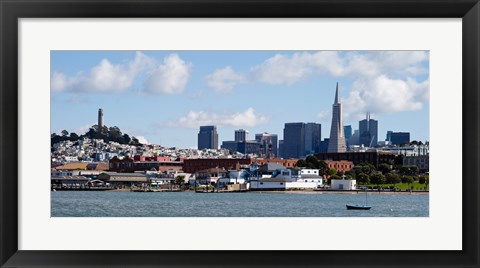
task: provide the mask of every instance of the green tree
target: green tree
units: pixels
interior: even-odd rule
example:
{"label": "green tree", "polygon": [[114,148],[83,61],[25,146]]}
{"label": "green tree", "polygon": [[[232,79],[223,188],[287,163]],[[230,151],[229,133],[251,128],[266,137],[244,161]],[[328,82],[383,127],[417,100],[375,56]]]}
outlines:
{"label": "green tree", "polygon": [[328,168],[327,172],[326,170],[328,177],[334,176],[332,175],[336,175],[337,171],[335,168]]}
{"label": "green tree", "polygon": [[385,182],[385,177],[382,173],[378,172],[374,174],[370,177],[371,183],[376,184],[378,185],[386,183]]}
{"label": "green tree", "polygon": [[386,163],[381,163],[380,165],[379,163],[378,170],[383,173],[381,174],[386,174],[390,172],[392,170],[392,166]]}
{"label": "green tree", "polygon": [[78,134],[77,134],[73,132],[71,133],[70,134],[70,140],[73,141],[77,141],[79,138]]}
{"label": "green tree", "polygon": [[125,144],[129,144],[131,141],[131,139],[128,134],[124,134],[123,137],[124,142]]}
{"label": "green tree", "polygon": [[401,182],[401,179],[399,175],[395,173],[391,173],[393,172],[389,173],[388,173],[386,177],[386,182],[390,184],[396,184]]}
{"label": "green tree", "polygon": [[183,189],[185,186],[185,177],[184,175],[180,175],[175,177],[175,185],[178,185],[180,189]]}
{"label": "green tree", "polygon": [[364,184],[362,185],[369,184],[370,184],[370,177],[369,175],[364,173],[361,173],[357,175],[357,182],[360,184]]}
{"label": "green tree", "polygon": [[356,167],[360,169],[362,174],[363,173],[364,173],[370,176],[374,174],[376,170],[374,165],[369,163],[361,163],[356,166]]}
{"label": "green tree", "polygon": [[412,184],[414,181],[412,176],[405,175],[401,177],[402,184],[403,183]]}
{"label": "green tree", "polygon": [[350,177],[350,179],[354,179],[356,178],[356,174],[353,169],[352,170],[346,171],[345,174],[346,177]]}
{"label": "green tree", "polygon": [[65,137],[68,136],[69,132],[66,130],[62,130],[61,134],[63,134],[61,135]]}
{"label": "green tree", "polygon": [[423,175],[419,177],[419,183],[422,184],[428,184],[429,176],[427,175]]}
{"label": "green tree", "polygon": [[341,177],[335,174],[332,175],[328,178],[331,180],[335,179],[336,180],[343,179]]}
{"label": "green tree", "polygon": [[402,166],[399,171],[401,175],[412,176],[418,173],[418,169],[419,170],[417,166]]}

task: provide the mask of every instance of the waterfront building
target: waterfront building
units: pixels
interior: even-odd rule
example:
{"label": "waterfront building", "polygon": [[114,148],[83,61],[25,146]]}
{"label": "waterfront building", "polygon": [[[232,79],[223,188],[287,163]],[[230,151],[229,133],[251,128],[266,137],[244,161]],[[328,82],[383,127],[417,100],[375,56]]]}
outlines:
{"label": "waterfront building", "polygon": [[408,132],[399,132],[387,131],[387,135],[386,140],[387,141],[391,142],[391,144],[396,145],[402,145],[409,144],[410,140],[410,133]]}
{"label": "waterfront building", "polygon": [[129,188],[133,186],[142,187],[150,184],[150,180],[148,178],[146,174],[140,173],[122,173],[110,172],[106,172],[98,175],[98,179],[107,183],[112,187],[117,188]]}
{"label": "waterfront building", "polygon": [[340,179],[332,179],[331,182],[331,189],[334,190],[356,190],[356,180]]}
{"label": "waterfront building", "polygon": [[429,155],[416,155],[414,156],[404,156],[403,159],[403,165],[406,166],[416,166],[418,167],[420,172],[428,172],[429,170]]}
{"label": "waterfront building", "polygon": [[255,135],[255,139],[259,144],[260,145],[259,152],[259,156],[269,158],[279,157],[278,150],[278,135],[276,134],[270,134],[267,132],[263,132],[265,133],[257,134]]}
{"label": "waterfront building", "polygon": [[218,135],[217,131],[216,126],[200,126],[200,129],[198,135],[198,149],[218,149]]}
{"label": "waterfront building", "polygon": [[98,111],[98,131],[101,132],[103,131],[104,122],[103,119],[104,113],[103,115],[103,110],[101,107]]}
{"label": "waterfront building", "polygon": [[299,159],[294,159],[296,158],[291,159],[275,158],[264,159],[262,158],[256,158],[258,159],[253,159],[253,162],[260,166],[265,164],[268,163],[276,163],[288,168],[292,168],[295,167]]}
{"label": "waterfront building", "polygon": [[330,138],[328,146],[328,152],[346,152],[346,146],[343,126],[342,113],[342,108],[340,100],[338,82],[337,83],[334,103],[332,106],[332,120],[330,134]]}
{"label": "waterfront building", "polygon": [[332,153],[329,152],[325,153],[318,153],[315,155],[317,159],[326,161],[327,160],[339,161],[344,160],[353,162],[354,166],[360,163],[370,163],[377,167],[381,163],[387,163],[394,162],[395,164],[402,165],[402,160],[401,155],[396,153],[379,151],[368,151],[364,152],[354,152]]}
{"label": "waterfront building", "polygon": [[197,159],[184,159],[183,166],[183,171],[187,173],[194,173],[200,170],[203,170],[211,168],[222,168],[228,170],[234,169],[236,170],[240,168],[241,166],[250,165],[253,163],[253,159],[247,158],[238,159],[232,158],[199,158]]}
{"label": "waterfront building", "polygon": [[318,152],[320,151],[321,135],[321,124],[313,123],[306,123],[305,126],[305,155],[313,154]]}
{"label": "waterfront building", "polygon": [[285,158],[299,158],[305,156],[305,123],[301,122],[295,123],[285,123],[284,130],[283,151],[284,149],[283,156]]}
{"label": "waterfront building", "polygon": [[238,142],[246,141],[248,140],[248,136],[249,132],[247,130],[239,129],[240,130],[235,130],[235,133],[234,140]]}
{"label": "waterfront building", "polygon": [[378,137],[378,121],[370,118],[370,113],[367,113],[366,119],[359,121],[359,144],[363,144],[366,147],[374,147],[377,145]]}
{"label": "waterfront building", "polygon": [[109,160],[109,171],[115,172],[124,173],[139,171],[149,171],[153,169],[156,171],[164,172],[171,171],[178,171],[182,170],[183,162],[179,161],[136,161],[133,159],[125,156],[122,160],[117,157],[113,157],[113,158]]}
{"label": "waterfront building", "polygon": [[429,155],[429,145],[427,144],[423,144],[419,145],[410,145],[398,147],[391,147],[381,148],[381,151],[394,153],[399,155],[408,156]]}

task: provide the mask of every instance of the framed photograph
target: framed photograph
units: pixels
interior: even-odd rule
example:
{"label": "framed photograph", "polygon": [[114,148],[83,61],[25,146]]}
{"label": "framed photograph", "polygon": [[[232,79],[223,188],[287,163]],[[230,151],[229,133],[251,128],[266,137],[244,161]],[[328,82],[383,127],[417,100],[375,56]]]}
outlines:
{"label": "framed photograph", "polygon": [[478,225],[478,95],[480,6],[477,1],[350,2],[236,1],[100,1],[1,1],[1,163],[1,267],[99,266],[158,267],[196,266],[381,267],[478,267],[479,248]]}

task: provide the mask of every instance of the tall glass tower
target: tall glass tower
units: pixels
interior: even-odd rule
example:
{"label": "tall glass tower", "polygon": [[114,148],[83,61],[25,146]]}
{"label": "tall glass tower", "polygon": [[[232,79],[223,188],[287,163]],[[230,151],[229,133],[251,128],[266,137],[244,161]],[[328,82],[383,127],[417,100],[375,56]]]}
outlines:
{"label": "tall glass tower", "polygon": [[217,131],[216,126],[200,126],[200,130],[198,134],[198,149],[218,149],[218,135]]}
{"label": "tall glass tower", "polygon": [[328,146],[328,152],[346,152],[346,145],[345,140],[343,123],[342,116],[342,109],[339,96],[339,89],[337,81],[336,90],[334,103],[332,106],[332,121],[331,125],[330,138]]}

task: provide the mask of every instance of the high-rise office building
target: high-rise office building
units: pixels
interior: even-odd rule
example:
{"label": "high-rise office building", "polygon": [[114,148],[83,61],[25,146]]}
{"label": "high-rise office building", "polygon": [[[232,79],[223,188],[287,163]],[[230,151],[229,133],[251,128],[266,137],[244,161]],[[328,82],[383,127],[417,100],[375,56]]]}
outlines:
{"label": "high-rise office building", "polygon": [[358,128],[357,130],[356,128],[353,132],[352,136],[348,139],[348,144],[349,146],[354,145],[359,145],[359,138],[360,136]]}
{"label": "high-rise office building", "polygon": [[238,129],[240,130],[235,130],[235,141],[239,141],[238,142],[242,141],[246,141],[248,140],[248,136],[249,132],[248,131],[243,129]]}
{"label": "high-rise office building", "polygon": [[389,141],[394,145],[402,145],[406,144],[410,142],[410,133],[408,132],[399,132],[387,131],[387,141]]}
{"label": "high-rise office building", "polygon": [[348,126],[344,126],[344,132],[345,138],[346,140],[350,139],[353,133],[352,130],[352,126],[350,125],[346,125]]}
{"label": "high-rise office building", "polygon": [[305,123],[301,122],[296,123],[285,123],[284,129],[283,142],[283,147],[284,158],[297,158],[301,157],[305,155]]}
{"label": "high-rise office building", "polygon": [[364,145],[366,147],[373,147],[377,145],[378,137],[378,121],[370,118],[370,113],[367,113],[366,119],[359,121],[359,143]]}
{"label": "high-rise office building", "polygon": [[332,120],[330,133],[330,137],[328,147],[328,152],[346,152],[346,144],[345,140],[343,124],[342,115],[342,109],[339,95],[339,91],[338,82],[337,83],[334,103],[332,106]]}
{"label": "high-rise office building", "polygon": [[328,152],[329,138],[325,138],[322,142],[321,140],[320,147],[320,148],[319,152],[324,153]]}
{"label": "high-rise office building", "polygon": [[321,124],[313,123],[306,123],[305,126],[305,155],[313,154],[319,152],[320,148],[321,136]]}
{"label": "high-rise office building", "polygon": [[284,142],[283,140],[279,140],[278,151],[278,156],[284,158],[285,158],[284,153]]}
{"label": "high-rise office building", "polygon": [[255,135],[255,139],[259,144],[259,152],[260,156],[268,158],[278,157],[278,135],[276,134],[272,134],[265,132],[264,133],[258,134]]}
{"label": "high-rise office building", "polygon": [[217,131],[216,126],[200,126],[200,130],[198,134],[198,149],[218,149],[218,135]]}
{"label": "high-rise office building", "polygon": [[103,119],[104,113],[103,115],[103,110],[101,107],[98,111],[98,131],[101,132],[102,132],[103,128]]}
{"label": "high-rise office building", "polygon": [[351,125],[346,125],[348,126],[344,126],[344,131],[346,146],[348,147],[350,144],[350,139],[352,136],[352,129]]}

